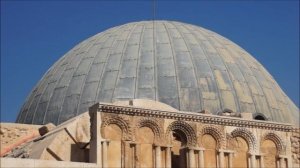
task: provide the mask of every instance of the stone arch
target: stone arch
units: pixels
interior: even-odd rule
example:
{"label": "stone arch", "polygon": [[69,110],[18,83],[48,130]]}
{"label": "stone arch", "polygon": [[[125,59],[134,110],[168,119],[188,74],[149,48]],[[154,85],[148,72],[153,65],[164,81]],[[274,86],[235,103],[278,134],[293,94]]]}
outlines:
{"label": "stone arch", "polygon": [[218,128],[214,126],[207,125],[202,128],[200,132],[200,137],[199,135],[200,139],[203,135],[208,134],[214,137],[217,142],[217,148],[221,149],[225,149],[226,147],[226,139],[224,133]]}
{"label": "stone arch", "polygon": [[185,134],[186,138],[186,146],[197,146],[197,137],[195,131],[188,123],[181,121],[175,121],[169,125],[166,132],[166,133],[168,140],[173,130],[179,130]]}
{"label": "stone arch", "polygon": [[254,113],[253,115],[253,119],[258,120],[263,120],[267,121],[268,119],[268,118],[265,114],[261,113]]}
{"label": "stone arch", "polygon": [[131,138],[131,130],[128,122],[125,121],[122,117],[118,116],[111,116],[106,118],[102,121],[101,130],[101,134],[104,135],[104,128],[111,124],[114,124],[120,127],[122,131],[122,139],[125,140],[130,140]]}
{"label": "stone arch", "polygon": [[149,127],[153,132],[155,136],[155,140],[157,141],[161,139],[163,137],[163,133],[162,129],[155,120],[146,118],[144,118],[140,119],[137,123],[136,128],[147,127]]}
{"label": "stone arch", "polygon": [[251,153],[256,151],[257,145],[257,141],[255,137],[252,132],[251,133],[248,129],[242,128],[237,128],[231,132],[231,134],[233,138],[237,137],[241,137],[246,140],[246,141],[248,144],[249,148],[249,152]]}
{"label": "stone arch", "polygon": [[261,139],[260,144],[261,146],[262,144],[265,140],[270,140],[274,142],[276,146],[277,150],[277,154],[283,154],[285,151],[285,146],[284,142],[281,137],[276,134],[277,133],[272,132],[268,132],[264,134]]}

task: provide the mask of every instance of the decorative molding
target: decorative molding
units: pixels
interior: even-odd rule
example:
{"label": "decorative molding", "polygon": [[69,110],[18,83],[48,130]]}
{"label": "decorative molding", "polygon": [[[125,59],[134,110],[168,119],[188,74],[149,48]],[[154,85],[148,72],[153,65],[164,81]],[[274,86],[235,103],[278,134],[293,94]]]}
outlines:
{"label": "decorative molding", "polygon": [[217,148],[220,149],[225,149],[226,147],[226,138],[222,130],[221,131],[218,127],[211,125],[207,125],[203,127],[202,127],[200,131],[200,136],[198,137],[202,138],[203,135],[208,134],[214,137],[217,142]]}
{"label": "decorative molding", "polygon": [[121,128],[122,132],[122,139],[125,140],[131,140],[132,136],[132,133],[129,122],[127,121],[122,117],[115,115],[110,115],[112,116],[107,116],[103,119],[101,127],[102,135],[104,134],[104,128],[109,125],[111,124],[115,124],[119,126]]}
{"label": "decorative molding", "polygon": [[136,127],[133,129],[137,129],[142,127],[146,127],[150,128],[153,132],[155,136],[155,141],[158,141],[162,139],[163,135],[163,130],[162,128],[159,124],[160,121],[156,121],[155,119],[145,118],[141,118],[137,120]]}
{"label": "decorative molding", "polygon": [[240,118],[232,117],[219,116],[215,115],[204,114],[192,112],[184,112],[180,111],[176,112],[163,111],[140,108],[124,106],[118,106],[110,104],[98,104],[98,112],[112,113],[119,114],[124,114],[134,116],[152,117],[170,119],[186,121],[191,121],[212,124],[228,126],[244,127],[253,128],[257,128],[270,130],[290,132],[293,131],[293,127],[289,124],[272,122],[268,121],[254,120],[249,120]]}
{"label": "decorative molding", "polygon": [[182,131],[185,135],[187,139],[186,145],[189,147],[196,147],[197,145],[197,137],[194,129],[187,123],[183,121],[173,121],[168,127],[166,131],[167,138],[169,138],[173,130],[178,130]]}
{"label": "decorative molding", "polygon": [[231,132],[231,134],[233,138],[237,137],[241,137],[245,139],[247,142],[249,146],[249,152],[252,153],[256,151],[257,147],[257,141],[255,137],[251,131],[247,129],[243,128],[237,128]]}
{"label": "decorative molding", "polygon": [[276,146],[278,151],[277,150],[278,154],[283,154],[285,153],[286,145],[280,136],[273,132],[268,132],[266,133],[262,136],[260,144],[262,145],[263,141],[268,140],[270,140],[274,142]]}

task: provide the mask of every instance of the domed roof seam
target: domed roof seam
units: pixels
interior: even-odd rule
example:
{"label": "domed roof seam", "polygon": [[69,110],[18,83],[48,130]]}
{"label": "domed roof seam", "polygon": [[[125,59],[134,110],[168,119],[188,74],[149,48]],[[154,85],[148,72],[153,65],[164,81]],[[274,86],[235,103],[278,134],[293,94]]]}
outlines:
{"label": "domed roof seam", "polygon": [[[224,104],[221,96],[220,89],[218,86],[216,79],[216,77],[213,71],[212,64],[210,60],[207,55],[207,50],[201,45],[202,43],[201,39],[199,39],[197,35],[194,33],[198,32],[199,33],[196,29],[191,31],[194,36],[196,37],[196,41],[198,45],[198,47],[202,49],[205,54],[204,55],[208,63],[209,68],[211,73],[211,78],[212,76],[211,80],[214,81],[213,84],[216,90],[216,94],[217,92],[218,99],[216,99],[219,103],[219,108],[223,108],[224,107],[223,104]],[[215,113],[218,111],[214,111],[211,113]],[[193,26],[192,26],[193,28],[195,27]],[[185,27],[187,27],[186,25]]]}
{"label": "domed roof seam", "polygon": [[79,45],[75,46],[72,50],[71,48],[71,52],[67,53],[64,57],[65,57],[65,62],[62,62],[61,66],[65,66],[62,73],[61,73],[59,78],[57,79],[57,83],[56,83],[54,88],[53,91],[49,97],[49,100],[47,104],[46,109],[44,113],[44,115],[42,123],[44,123],[47,115],[50,104],[53,100],[52,98],[54,94],[55,89],[56,89],[60,82],[62,78],[63,77],[66,70],[69,64],[69,62],[71,59],[71,54],[77,51],[75,49],[80,47],[76,47]]}
{"label": "domed roof seam", "polygon": [[[76,63],[73,64],[77,65],[73,68],[75,69],[72,71],[72,75],[70,75],[71,77],[66,88],[62,102],[62,106],[61,106],[59,111],[58,112],[57,122],[56,120],[55,125],[56,123],[60,123],[61,114],[63,110],[63,107],[68,96],[68,92],[70,89],[70,84],[73,79],[74,81],[74,75],[79,66],[78,66],[80,63],[82,59],[80,56],[82,54],[77,54],[76,57],[78,57],[79,61],[77,62],[76,62],[73,60],[77,60],[75,58],[72,60]],[[80,51],[84,49],[85,48],[89,48],[87,47],[93,45],[93,44],[86,42],[87,43],[78,50],[79,51]],[[71,61],[68,67],[71,66],[72,61]]]}
{"label": "domed roof seam", "polygon": [[[35,112],[34,115],[38,112],[39,113],[43,113],[43,118],[42,123],[43,125],[44,121],[47,111],[48,107],[50,103],[51,98],[55,89],[58,84],[61,77],[62,77],[63,73],[61,73],[59,77],[56,80],[55,87],[54,85],[53,90],[54,91],[50,92],[49,99],[48,99],[45,111],[41,112],[39,112],[37,111],[39,103],[41,102],[39,101]],[[58,72],[59,69],[60,71],[61,66],[63,66],[71,53],[73,52],[73,49],[71,49],[69,53],[68,51],[65,55],[66,56],[61,57],[53,66],[55,68],[52,68],[57,70],[51,74],[54,74]],[[45,88],[45,92],[48,86],[49,82],[48,81],[47,87]],[[33,118],[32,122],[34,121],[34,116]],[[51,76],[53,77],[56,75]],[[43,91],[42,96],[44,93]]]}
{"label": "domed roof seam", "polygon": [[[262,98],[263,96],[267,104],[268,108],[269,114],[273,121],[275,118],[276,117],[274,117],[270,107],[269,102],[265,94],[265,92],[262,85],[261,84],[259,80],[258,81],[256,77],[255,79],[257,82],[257,83],[261,89],[263,93]],[[255,76],[255,73],[253,72],[253,68],[250,67],[250,69],[253,75]],[[264,113],[266,113],[265,111]]]}
{"label": "domed roof seam", "polygon": [[135,87],[134,90],[134,97],[137,97],[138,87],[137,89],[138,85],[138,80],[139,82],[138,77],[139,72],[140,66],[139,68],[140,64],[140,60],[141,50],[142,39],[144,35],[145,25],[143,22],[142,26],[143,26],[142,30],[140,34],[139,44],[138,51],[136,71]]}
{"label": "domed roof seam", "polygon": [[[116,37],[118,36],[114,36],[114,37],[111,43],[107,53],[106,52],[106,56],[102,71],[100,75],[101,75],[99,79],[98,85],[96,91],[95,100],[93,101],[100,101],[99,99],[99,95],[101,91],[101,89],[100,89],[102,85],[103,84],[101,80],[103,77],[106,71],[107,66],[109,57],[112,51],[114,43],[116,42],[118,38]],[[124,30],[122,28],[126,26],[124,25],[120,26],[118,26],[118,27],[114,32],[113,30],[113,34],[117,34],[120,33],[122,33],[120,32]]]}
{"label": "domed roof seam", "polygon": [[[81,87],[80,92],[79,99],[77,105],[76,105],[77,107],[75,116],[77,116],[79,112],[80,108],[81,102],[82,97],[85,85],[86,85],[86,81],[88,77],[89,72],[90,73],[93,63],[97,57],[97,55],[101,50],[98,49],[96,54],[94,56],[93,60],[90,62],[88,70],[83,81],[83,83]],[[96,38],[95,42],[91,46],[88,50],[86,54],[87,56],[88,54],[95,45],[96,44],[100,41],[101,41],[105,38],[105,34],[104,34],[101,36]],[[79,64],[77,68],[79,68],[80,64]],[[85,57],[81,58],[84,59],[84,58]]]}
{"label": "domed roof seam", "polygon": [[[196,71],[195,69],[196,65],[194,64],[194,60],[193,60],[190,46],[188,45],[187,44],[186,40],[182,32],[179,30],[177,25],[175,24],[174,23],[174,22],[170,22],[177,30],[181,36],[188,50],[189,60],[190,60],[193,67],[192,69],[193,69],[194,78],[196,79],[198,79],[197,74],[196,76]],[[202,93],[199,88],[200,87],[196,87],[198,91],[199,100],[200,108],[199,110],[202,110],[203,108],[203,104]],[[184,26],[180,23],[176,22],[177,23],[181,25],[182,26]],[[195,81],[198,82],[197,80]],[[188,29],[187,31],[189,31]]]}
{"label": "domed roof seam", "polygon": [[158,69],[157,65],[157,61],[156,46],[156,34],[155,25],[156,25],[154,21],[152,23],[152,27],[153,43],[153,62],[154,78],[154,97],[156,101],[159,101],[158,94],[159,96],[158,91],[158,74],[157,69]]}
{"label": "domed roof seam", "polygon": [[[175,76],[177,83],[176,81],[177,91],[178,96],[177,97],[178,105],[178,109],[180,109],[181,105],[180,97],[181,97],[179,82],[178,75],[179,75],[177,71],[176,65],[176,61],[177,61],[175,57],[174,45],[172,45],[172,41],[171,39],[170,32],[168,30],[168,28],[167,28],[165,23],[164,22],[162,23],[167,33],[168,37],[172,52],[172,57],[174,66]],[[167,23],[169,23],[168,21]]]}
{"label": "domed roof seam", "polygon": [[[41,83],[37,83],[39,84],[37,88],[36,87],[36,92],[34,94],[34,96],[33,96],[29,106],[28,105],[28,110],[26,115],[24,119],[24,122],[30,124],[32,124],[34,115],[35,113],[35,111],[38,105],[38,102],[40,98],[41,97],[44,90],[44,85],[47,85],[48,79],[48,78],[53,75],[50,72],[51,67],[50,69],[49,67],[49,69],[46,73],[45,76],[42,77],[43,81],[42,79]],[[34,108],[33,111],[29,109]],[[33,106],[36,104],[36,107]]]}
{"label": "domed roof seam", "polygon": [[[255,109],[256,114],[258,112],[259,112],[257,108],[257,104],[256,100],[255,100],[251,89],[250,88],[249,82],[247,80],[245,76],[245,72],[243,71],[242,70],[240,63],[236,63],[237,66],[244,80],[246,85],[247,85],[247,88],[250,94],[251,98],[253,102],[253,105]],[[234,50],[230,50],[229,51],[228,46],[224,45],[224,47],[227,51],[228,52],[232,54],[232,52],[237,52]],[[236,59],[239,61],[240,61],[240,59]]]}
{"label": "domed roof seam", "polygon": [[[33,115],[31,123],[31,124],[35,123],[33,122],[34,120],[37,112],[38,113],[42,113],[37,111],[37,110],[39,106],[39,102],[40,103],[43,96],[46,91],[46,90],[49,86],[50,78],[49,76],[48,80],[44,80],[46,81],[44,82],[48,84],[44,84],[47,86],[44,87],[42,93],[41,91],[41,96],[40,96],[34,111],[33,110]],[[53,75],[60,69],[56,67],[54,63],[53,70],[52,72],[51,70],[51,78],[55,76]],[[62,63],[63,62],[58,62],[57,66],[61,65]],[[41,88],[43,85],[40,85]],[[45,110],[43,113],[45,114]],[[57,84],[57,81],[56,82]],[[48,105],[48,102],[47,103]]]}
{"label": "domed roof seam", "polygon": [[[216,53],[222,62],[225,68],[225,72],[229,78],[229,84],[228,82],[230,88],[230,92],[233,94],[233,98],[235,103],[236,109],[237,112],[241,112],[240,101],[236,98],[238,98],[238,96],[235,89],[233,82],[234,80],[230,74],[230,70],[225,62],[223,57],[222,57],[220,52],[218,51],[220,50],[214,49]],[[211,37],[209,36],[204,35],[208,40],[208,41],[212,46],[214,45],[211,40]]]}
{"label": "domed roof seam", "polygon": [[[105,69],[108,57],[109,57],[109,52],[107,52],[105,56],[105,60],[103,64],[104,64],[101,72],[99,72],[99,80],[95,81],[97,82],[97,86],[95,90],[95,95],[92,101],[95,103],[97,100],[99,88],[101,84],[100,80],[101,80],[102,77],[104,72],[105,72]],[[122,26],[119,26],[111,30],[110,28],[105,35],[104,33],[101,37],[97,37],[102,39],[98,41],[102,41],[104,38],[103,45],[108,43],[112,38],[117,39],[114,37],[112,37],[112,34],[116,32],[121,30],[120,27]],[[91,66],[88,73],[87,78],[89,78],[91,74],[91,71],[93,67],[93,65],[97,67],[99,66],[96,61],[96,64],[95,62],[98,57],[97,57],[102,51],[106,49],[106,47],[100,47],[97,51],[93,60],[91,64]],[[89,90],[87,87],[87,83],[89,82],[85,82],[84,85],[84,87],[81,94],[84,94],[84,91],[88,92]],[[80,97],[78,110],[80,110],[80,108],[85,102],[82,99],[82,97]],[[113,45],[114,39],[109,47],[110,49],[112,45]],[[99,42],[97,41],[95,44],[96,46]],[[78,111],[80,112],[82,111]],[[78,115],[78,112],[77,113]]]}
{"label": "domed roof seam", "polygon": [[131,24],[130,32],[127,34],[124,46],[123,47],[121,56],[119,66],[118,65],[119,69],[118,67],[117,77],[113,88],[112,95],[110,101],[112,102],[115,96],[115,90],[119,81],[121,69],[122,67],[122,63],[124,62],[122,62],[124,57],[126,48],[128,47],[127,44],[129,40],[129,38],[132,34],[132,33],[136,27],[139,23],[134,23],[133,27]]}

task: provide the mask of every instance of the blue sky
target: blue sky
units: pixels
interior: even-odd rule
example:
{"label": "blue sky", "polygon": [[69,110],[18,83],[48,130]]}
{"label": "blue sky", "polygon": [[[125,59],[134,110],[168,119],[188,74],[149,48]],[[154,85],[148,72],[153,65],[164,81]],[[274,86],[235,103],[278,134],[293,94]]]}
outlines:
{"label": "blue sky", "polygon": [[[1,122],[14,122],[19,111],[26,97],[37,82],[51,65],[75,45],[87,38],[108,28],[133,21],[148,20],[153,19],[153,1],[32,1],[1,1]],[[226,37],[244,48],[266,67],[285,92],[295,103],[299,108],[299,1],[229,1],[185,1],[157,0],[155,19],[174,20],[194,24],[214,31]]]}

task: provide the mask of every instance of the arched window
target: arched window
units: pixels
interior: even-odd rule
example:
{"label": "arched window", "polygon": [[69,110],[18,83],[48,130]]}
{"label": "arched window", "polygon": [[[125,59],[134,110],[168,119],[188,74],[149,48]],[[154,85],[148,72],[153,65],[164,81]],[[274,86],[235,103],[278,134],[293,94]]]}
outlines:
{"label": "arched window", "polygon": [[186,161],[186,149],[185,147],[187,142],[187,138],[185,134],[181,130],[177,129],[176,129],[172,131],[172,147],[171,156],[172,168],[185,168],[187,164]]}
{"label": "arched window", "polygon": [[262,120],[266,121],[267,119],[267,117],[263,114],[259,113],[255,113],[253,116],[254,119],[257,120]]}

